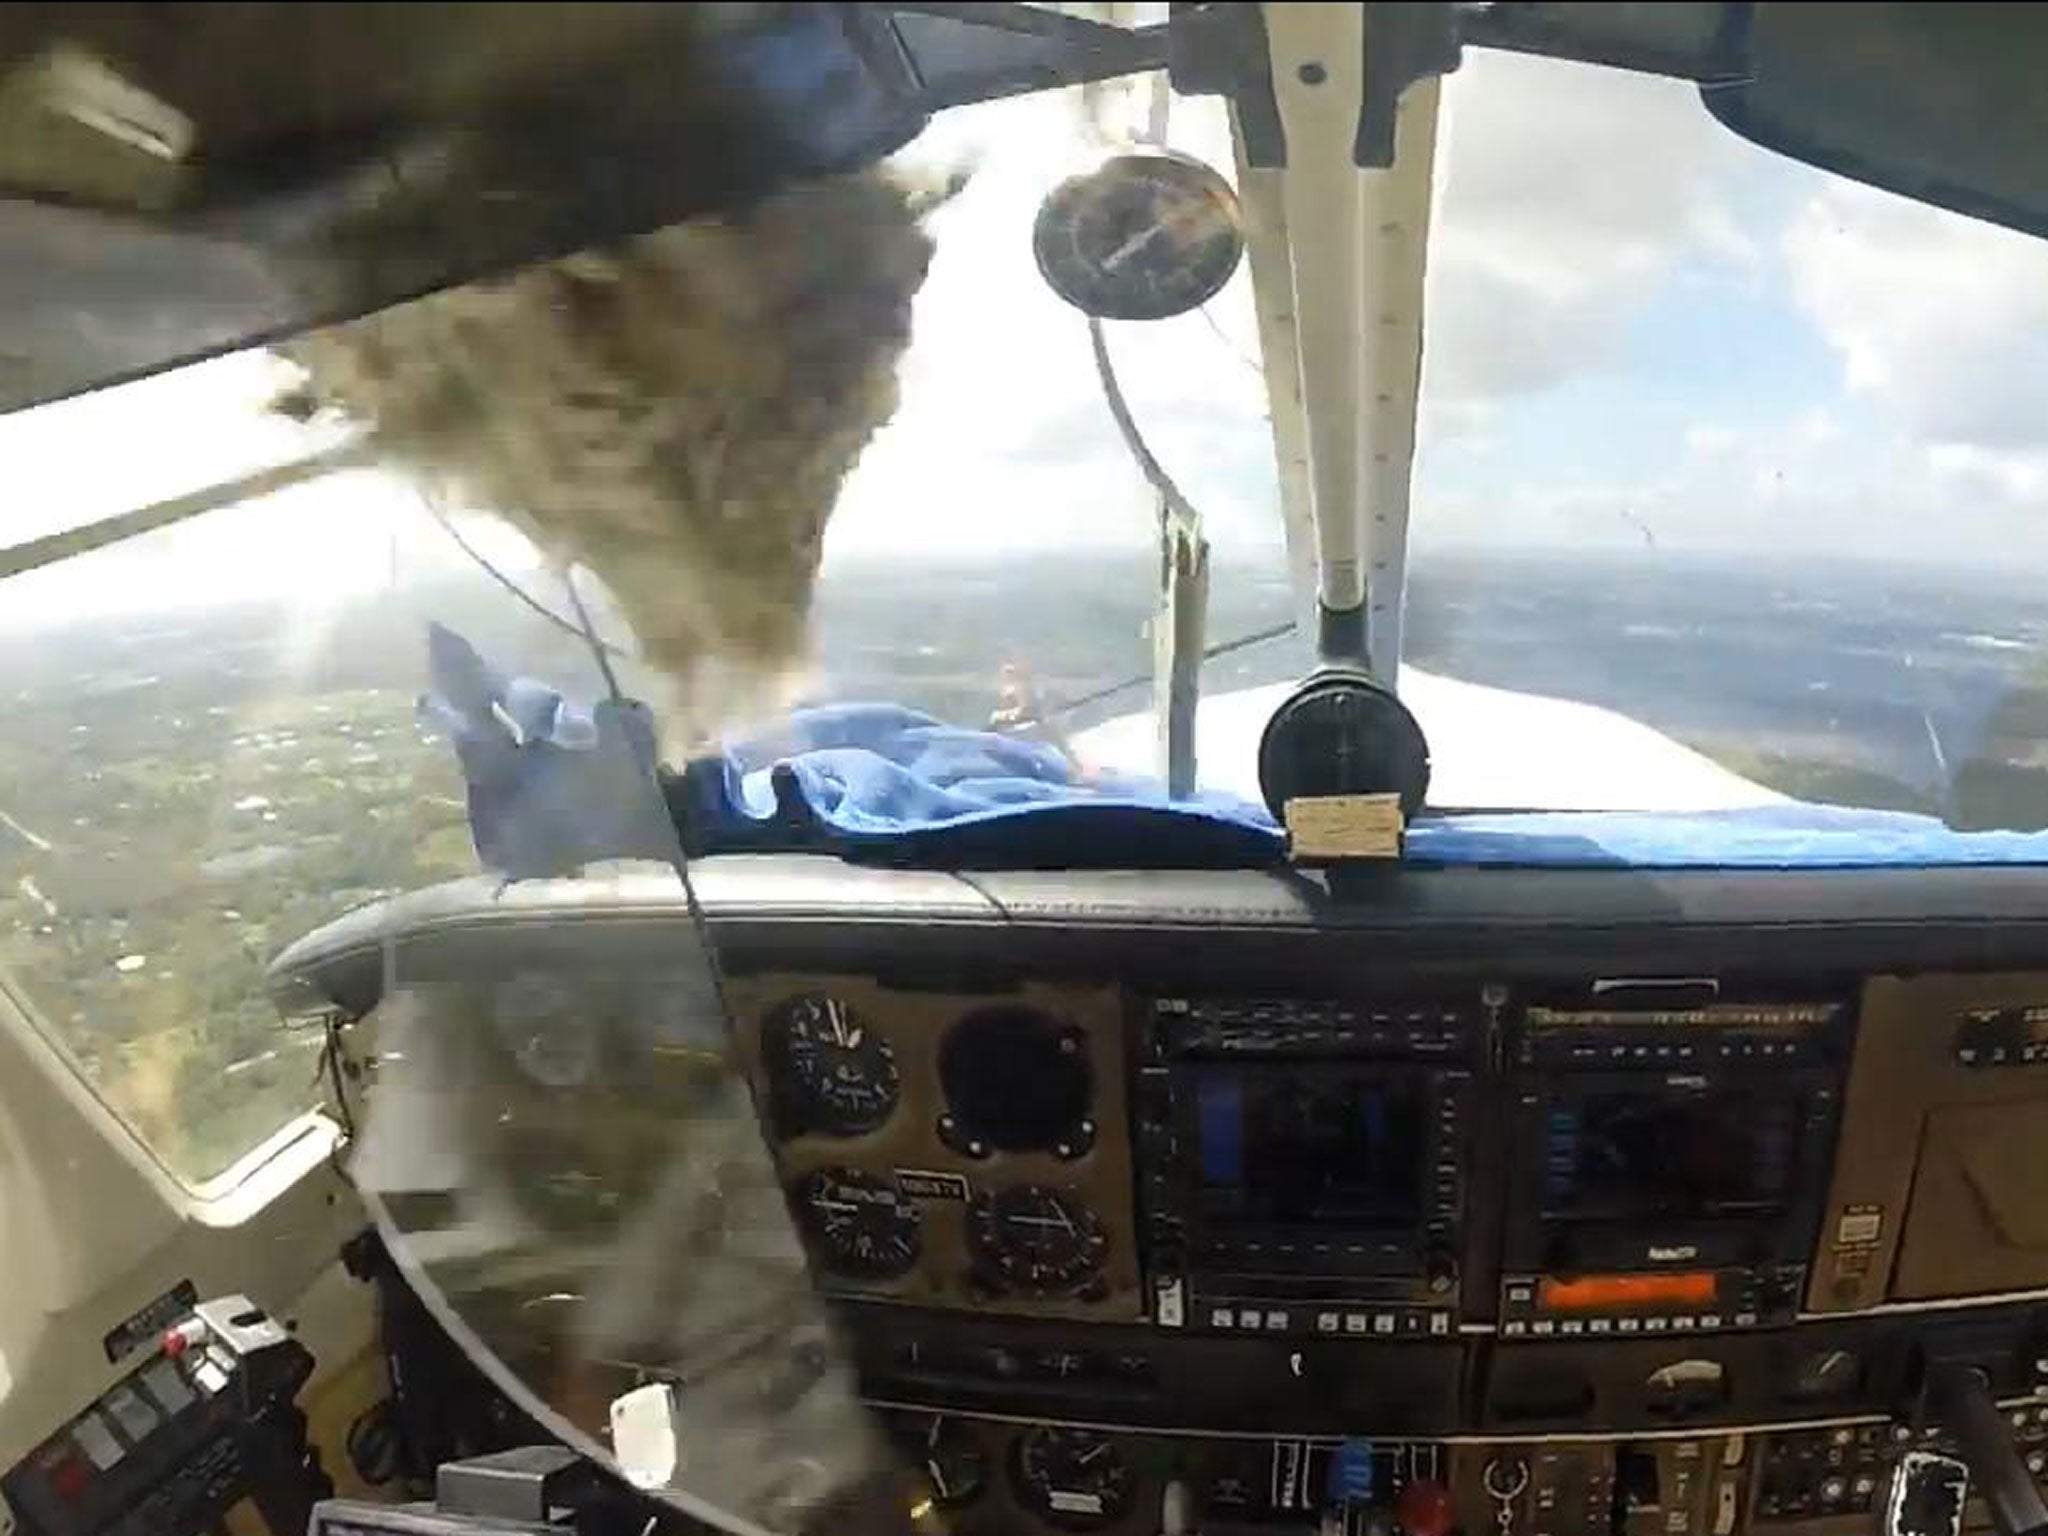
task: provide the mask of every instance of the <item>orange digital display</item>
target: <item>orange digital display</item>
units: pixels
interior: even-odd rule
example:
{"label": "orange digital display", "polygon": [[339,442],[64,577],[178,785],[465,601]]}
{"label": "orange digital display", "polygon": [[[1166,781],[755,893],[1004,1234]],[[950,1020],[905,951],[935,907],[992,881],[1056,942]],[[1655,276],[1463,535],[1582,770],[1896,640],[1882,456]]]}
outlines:
{"label": "orange digital display", "polygon": [[1544,1311],[1566,1311],[1678,1305],[1697,1307],[1711,1307],[1717,1296],[1717,1277],[1711,1270],[1662,1274],[1627,1274],[1582,1276],[1570,1279],[1544,1279],[1539,1282],[1538,1305]]}

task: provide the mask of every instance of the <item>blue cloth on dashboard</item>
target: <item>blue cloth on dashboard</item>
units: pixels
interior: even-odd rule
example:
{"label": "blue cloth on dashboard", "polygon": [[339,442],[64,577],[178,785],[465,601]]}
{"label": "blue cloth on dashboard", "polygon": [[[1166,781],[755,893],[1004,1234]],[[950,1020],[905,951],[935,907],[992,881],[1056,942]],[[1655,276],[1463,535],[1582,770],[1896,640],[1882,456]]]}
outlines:
{"label": "blue cloth on dashboard", "polygon": [[[781,764],[812,815],[836,832],[855,839],[901,838],[974,823],[1012,822],[1021,853],[1026,838],[1052,834],[1041,815],[1048,808],[1118,809],[1218,823],[1243,836],[1250,861],[1278,856],[1282,840],[1267,808],[1215,792],[1174,803],[1155,780],[1109,776],[1075,777],[1067,759],[1049,746],[954,728],[896,705],[850,705],[797,712],[786,735],[733,747],[723,763],[729,818],[767,819],[777,807],[774,773]],[[1423,816],[1409,829],[1405,853],[1410,864],[1593,867],[1841,867],[2048,862],[2048,832],[1958,832],[1935,818],[1909,813],[1789,802],[1783,805],[1701,812],[1521,812]],[[1017,819],[1025,813],[1041,813],[1028,825]]]}
{"label": "blue cloth on dashboard", "polygon": [[682,779],[679,808],[692,851],[809,848],[852,856],[934,865],[1252,865],[1271,862],[1279,853],[1279,835],[1264,807],[1212,792],[1175,802],[1156,780],[1128,775],[1079,775],[1064,753],[1033,740],[952,727],[931,716],[892,704],[838,704],[798,710],[773,735],[728,747],[720,758],[690,765]]}
{"label": "blue cloth on dashboard", "polygon": [[[929,715],[891,704],[844,704],[797,710],[776,733],[732,746],[667,778],[661,806],[639,767],[653,734],[641,705],[580,707],[546,685],[500,674],[454,633],[432,625],[429,650],[435,693],[421,701],[422,715],[452,737],[468,784],[471,827],[483,862],[516,879],[607,858],[669,856],[680,836],[687,852],[810,850],[931,865],[1112,866],[1273,864],[1284,853],[1281,835],[1264,806],[1212,791],[1174,802],[1155,779],[1077,772],[1068,758],[1045,743],[949,726]],[[1428,865],[1673,868],[1824,868],[2048,863],[2048,832],[1959,831],[1925,815],[1791,802],[1749,809],[1699,812],[1512,812],[1420,817],[1407,834],[1407,862]]]}
{"label": "blue cloth on dashboard", "polygon": [[1155,779],[1111,774],[1077,776],[1070,759],[1052,746],[1027,739],[953,727],[927,714],[890,704],[838,704],[794,711],[783,731],[728,748],[723,761],[734,812],[764,816],[777,805],[770,775],[781,764],[793,774],[811,811],[839,832],[893,835],[948,822],[1044,807],[1088,803],[1193,813],[1271,832],[1274,824],[1265,809],[1227,795],[1207,793],[1175,803]]}

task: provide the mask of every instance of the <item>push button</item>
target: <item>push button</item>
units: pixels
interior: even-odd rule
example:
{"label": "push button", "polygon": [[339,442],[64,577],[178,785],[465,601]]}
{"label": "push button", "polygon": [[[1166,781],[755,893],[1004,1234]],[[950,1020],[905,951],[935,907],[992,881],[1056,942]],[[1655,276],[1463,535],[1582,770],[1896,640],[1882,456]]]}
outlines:
{"label": "push button", "polygon": [[72,1426],[72,1436],[75,1443],[94,1467],[105,1471],[123,1459],[125,1452],[97,1410],[89,1410]]}

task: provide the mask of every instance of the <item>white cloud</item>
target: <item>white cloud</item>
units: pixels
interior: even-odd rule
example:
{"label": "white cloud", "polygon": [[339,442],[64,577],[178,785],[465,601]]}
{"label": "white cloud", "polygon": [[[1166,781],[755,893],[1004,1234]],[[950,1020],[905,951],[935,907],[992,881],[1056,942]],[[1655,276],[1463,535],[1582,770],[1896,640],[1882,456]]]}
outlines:
{"label": "white cloud", "polygon": [[1800,414],[1794,424],[1795,440],[1809,444],[1819,444],[1833,441],[1841,435],[1841,428],[1833,412],[1826,405],[1817,405]]}
{"label": "white cloud", "polygon": [[1828,184],[1807,202],[1783,237],[1790,292],[1843,359],[1848,386],[1878,403],[1900,428],[1922,442],[2010,452],[2048,445],[2048,243],[1845,181]]}
{"label": "white cloud", "polygon": [[1753,154],[1707,116],[1689,87],[1674,82],[1520,56],[1473,51],[1446,84],[1425,346],[1428,391],[1445,401],[1487,401],[1539,388],[1611,360],[1638,308],[1683,257],[1700,253],[1747,269],[1759,253],[1730,208],[1729,184]]}
{"label": "white cloud", "polygon": [[[1747,145],[1712,122],[1688,87],[1544,61],[1478,56],[1450,83],[1431,283],[1418,542],[1845,554],[1922,561],[2048,560],[2048,244],[1827,175]],[[1722,324],[1756,376],[1756,400],[1722,381],[1701,389],[1671,354],[1671,335],[1712,339]],[[1514,443],[1485,470],[1468,442]],[[1813,375],[1814,341],[1835,359],[1833,377]],[[1647,323],[1658,345],[1632,351]],[[1527,429],[1533,407],[1546,430]]]}
{"label": "white cloud", "polygon": [[[1422,437],[1426,453],[1446,442],[1512,486],[1520,470],[1494,429],[1531,391],[1614,365],[1643,309],[1687,262],[1754,279],[1769,248],[1742,229],[1731,190],[1761,155],[1712,122],[1686,85],[1523,57],[1474,53],[1449,83],[1431,264]],[[1149,536],[1151,508],[1099,398],[1082,321],[1047,291],[1029,254],[1030,220],[1043,193],[1100,151],[1086,142],[1069,98],[1047,96],[957,114],[919,148],[942,158],[978,154],[976,178],[935,223],[939,252],[919,305],[899,415],[862,461],[835,515],[827,550],[836,558],[925,547],[974,550],[1131,541]],[[1112,329],[1113,350],[1137,416],[1158,454],[1208,514],[1218,540],[1278,540],[1271,451],[1248,292],[1244,273],[1210,308],[1224,336],[1199,317]],[[1175,101],[1176,138],[1193,129],[1197,153],[1227,166],[1229,149],[1214,102]],[[1703,420],[1698,451],[1729,452],[1733,429]]]}
{"label": "white cloud", "polygon": [[1932,474],[1954,487],[1960,495],[2021,500],[2037,500],[2048,483],[2048,450],[1990,450],[1966,443],[1937,443],[1926,449],[1926,461]]}

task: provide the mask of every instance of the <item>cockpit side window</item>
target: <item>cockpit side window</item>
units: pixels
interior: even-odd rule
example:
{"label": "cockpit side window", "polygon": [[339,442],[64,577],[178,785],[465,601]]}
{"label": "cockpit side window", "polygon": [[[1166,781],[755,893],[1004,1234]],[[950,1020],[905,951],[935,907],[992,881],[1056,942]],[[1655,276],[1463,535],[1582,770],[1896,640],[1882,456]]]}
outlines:
{"label": "cockpit side window", "polygon": [[[0,595],[0,981],[164,1163],[189,1185],[212,1180],[317,1099],[317,1032],[281,1030],[263,971],[283,945],[352,906],[477,870],[461,776],[447,740],[420,708],[428,624],[442,623],[523,672],[580,677],[588,656],[487,579],[414,491],[375,470],[333,472],[7,577]],[[249,355],[0,420],[0,433],[32,446],[36,494],[1,542],[11,548],[318,449],[320,439],[264,414],[268,360]],[[534,555],[519,541],[488,526],[467,533],[505,571],[530,574]],[[163,424],[212,446],[182,450]]]}

